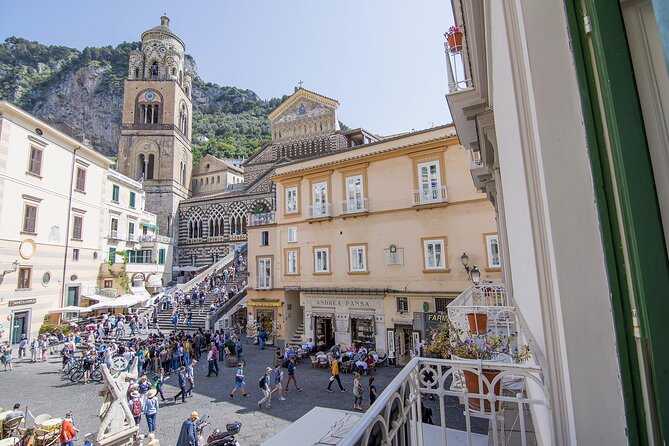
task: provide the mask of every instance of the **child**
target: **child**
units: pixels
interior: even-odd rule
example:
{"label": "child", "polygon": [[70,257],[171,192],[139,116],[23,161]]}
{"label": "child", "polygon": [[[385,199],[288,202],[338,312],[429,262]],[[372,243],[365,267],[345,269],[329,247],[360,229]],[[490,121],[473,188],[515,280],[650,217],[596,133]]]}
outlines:
{"label": "child", "polygon": [[362,387],[360,379],[360,374],[356,372],[354,376],[354,386],[353,390],[354,398],[354,403],[353,410],[357,410],[361,411],[363,410],[361,406],[362,400]]}

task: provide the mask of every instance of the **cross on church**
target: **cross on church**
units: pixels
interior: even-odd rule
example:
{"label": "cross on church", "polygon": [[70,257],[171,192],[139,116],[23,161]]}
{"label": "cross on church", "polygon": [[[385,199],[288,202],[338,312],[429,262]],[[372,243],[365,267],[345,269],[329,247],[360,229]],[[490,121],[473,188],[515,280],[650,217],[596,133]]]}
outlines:
{"label": "cross on church", "polygon": [[303,81],[300,80],[298,83],[300,89],[301,88],[302,88]]}

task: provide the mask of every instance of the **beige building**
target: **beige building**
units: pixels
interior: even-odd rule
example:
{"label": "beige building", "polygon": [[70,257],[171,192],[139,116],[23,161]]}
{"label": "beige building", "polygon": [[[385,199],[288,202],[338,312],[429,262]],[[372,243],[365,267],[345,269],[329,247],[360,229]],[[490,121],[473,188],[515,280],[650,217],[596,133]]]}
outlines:
{"label": "beige building", "polygon": [[484,194],[478,192],[471,183],[468,152],[461,146],[452,126],[444,126],[352,147],[335,153],[277,166],[273,180],[276,185],[276,220],[258,218],[249,228],[249,325],[259,324],[283,340],[307,339],[328,347],[337,342],[347,346],[354,342],[383,353],[388,352],[402,362],[408,360],[427,331],[428,315],[445,311],[446,304],[471,284],[460,257],[467,253],[470,266],[477,264],[484,280],[499,279],[500,264],[493,207]]}
{"label": "beige building", "polygon": [[0,340],[18,341],[23,332],[32,337],[36,334],[49,311],[70,305],[79,305],[82,295],[93,292],[96,286],[99,268],[104,255],[101,232],[105,222],[105,211],[101,199],[106,193],[108,167],[112,164],[111,160],[3,100],[0,104],[0,325]]}

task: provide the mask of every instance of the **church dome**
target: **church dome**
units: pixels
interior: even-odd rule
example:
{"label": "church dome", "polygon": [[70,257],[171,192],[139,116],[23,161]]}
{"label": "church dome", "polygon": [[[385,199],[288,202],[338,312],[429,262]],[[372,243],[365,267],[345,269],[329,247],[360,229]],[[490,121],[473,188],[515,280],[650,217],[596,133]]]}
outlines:
{"label": "church dome", "polygon": [[161,24],[147,30],[143,32],[141,38],[143,43],[146,40],[154,38],[158,35],[165,35],[175,39],[179,42],[185,50],[185,45],[183,41],[173,32],[169,26],[170,19],[164,15],[160,18],[161,20]]}

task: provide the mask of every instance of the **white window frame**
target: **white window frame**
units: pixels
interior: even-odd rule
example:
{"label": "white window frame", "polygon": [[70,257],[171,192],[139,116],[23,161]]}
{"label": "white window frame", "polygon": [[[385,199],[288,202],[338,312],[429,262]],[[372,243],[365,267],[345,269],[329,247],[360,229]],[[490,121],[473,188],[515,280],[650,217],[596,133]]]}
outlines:
{"label": "white window frame", "polygon": [[298,257],[297,250],[287,250],[286,253],[286,274],[293,275],[298,274]]}
{"label": "white window frame", "polygon": [[288,231],[287,240],[288,243],[295,243],[298,241],[297,238],[297,227],[293,226],[294,227],[288,227]]}
{"label": "white window frame", "polygon": [[[364,176],[361,174],[346,176],[345,182],[346,192],[345,190],[346,197],[345,197],[347,205],[347,212],[356,212],[364,210]],[[355,183],[359,180],[359,184]]]}
{"label": "white window frame", "polygon": [[[358,272],[367,272],[367,266],[366,249],[365,245],[353,245],[349,247],[349,271],[353,273]],[[359,255],[360,251],[362,253],[361,262],[357,261],[360,260]]]}
{"label": "white window frame", "polygon": [[261,246],[269,246],[269,231],[267,230],[263,230],[262,232],[261,230],[260,245]]}
{"label": "white window frame", "polygon": [[[446,243],[444,239],[427,239],[423,241],[424,261],[425,270],[436,271],[445,270],[447,269],[446,254]],[[437,257],[437,251],[436,246],[440,246],[442,266],[440,266]],[[432,251],[432,256],[430,253],[430,244],[435,247]]]}
{"label": "white window frame", "polygon": [[[329,253],[330,249],[327,247],[314,248],[314,273],[330,273],[330,264]],[[321,267],[324,266],[324,268]]]}
{"label": "white window frame", "polygon": [[272,286],[272,257],[259,257],[257,260],[258,271],[257,269],[258,285],[258,289],[270,289]]}
{"label": "white window frame", "polygon": [[290,214],[299,213],[298,200],[298,190],[297,186],[293,186],[285,188],[285,213]]}
{"label": "white window frame", "polygon": [[[441,200],[441,168],[439,160],[435,160],[417,164],[418,174],[418,182],[420,203],[426,203],[437,202]],[[430,173],[430,166],[436,166],[436,172],[433,179]],[[424,178],[422,174],[422,168],[427,167],[428,177]]]}
{"label": "white window frame", "polygon": [[[312,214],[314,217],[323,216],[327,216],[328,214],[329,197],[328,196],[329,192],[328,187],[329,189],[328,181],[319,181],[311,184],[312,206]],[[320,187],[321,189],[317,191]]]}
{"label": "white window frame", "polygon": [[[487,260],[488,268],[495,269],[501,268],[501,260],[499,240],[498,234],[485,235],[487,254]],[[497,262],[493,262],[494,258],[492,247],[493,242],[495,242],[497,250]]]}

